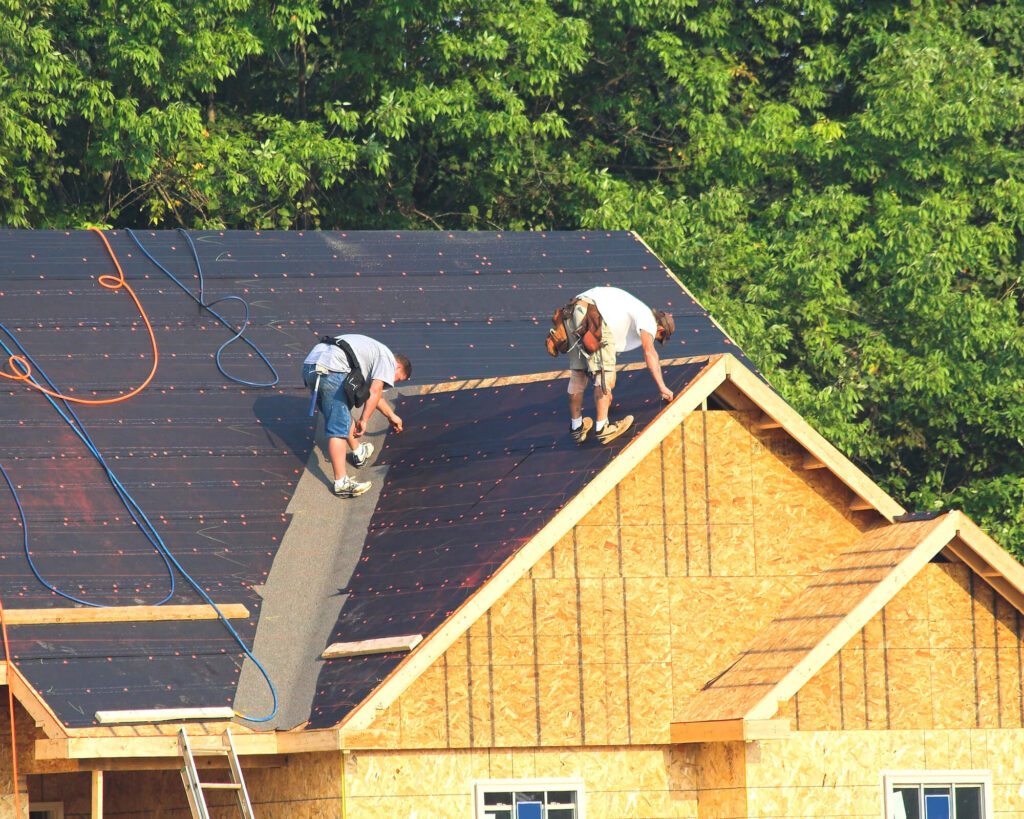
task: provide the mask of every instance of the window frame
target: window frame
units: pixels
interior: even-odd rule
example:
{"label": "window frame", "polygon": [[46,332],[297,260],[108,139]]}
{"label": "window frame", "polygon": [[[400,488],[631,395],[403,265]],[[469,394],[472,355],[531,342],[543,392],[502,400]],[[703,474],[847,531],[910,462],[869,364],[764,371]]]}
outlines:
{"label": "window frame", "polygon": [[474,819],[482,819],[485,815],[484,795],[489,792],[500,791],[575,791],[577,795],[576,812],[576,819],[586,819],[585,800],[586,792],[583,779],[576,777],[566,778],[520,778],[482,779],[473,781]]}
{"label": "window frame", "polygon": [[65,819],[64,802],[47,801],[45,802],[30,802],[29,807],[29,816],[33,812],[40,812],[45,811],[47,814],[47,819]]}
{"label": "window frame", "polygon": [[982,785],[982,819],[993,819],[994,815],[992,776],[991,770],[954,769],[956,770],[895,770],[882,772],[883,796],[882,819],[888,819],[891,815],[893,788],[900,785],[927,786],[932,785]]}

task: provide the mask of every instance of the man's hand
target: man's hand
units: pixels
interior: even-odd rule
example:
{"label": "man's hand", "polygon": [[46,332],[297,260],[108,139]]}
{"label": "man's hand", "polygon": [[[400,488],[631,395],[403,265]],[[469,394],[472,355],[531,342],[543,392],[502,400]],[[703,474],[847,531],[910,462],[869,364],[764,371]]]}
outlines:
{"label": "man's hand", "polygon": [[359,420],[355,422],[354,430],[354,434],[357,438],[362,436],[365,432],[366,428],[366,422],[362,417]]}
{"label": "man's hand", "polygon": [[662,399],[666,402],[670,402],[673,398],[673,392],[666,387],[662,386],[660,390]]}
{"label": "man's hand", "polygon": [[403,430],[403,425],[402,420],[397,414],[393,414],[390,419],[389,419],[393,429],[397,433],[401,433]]}

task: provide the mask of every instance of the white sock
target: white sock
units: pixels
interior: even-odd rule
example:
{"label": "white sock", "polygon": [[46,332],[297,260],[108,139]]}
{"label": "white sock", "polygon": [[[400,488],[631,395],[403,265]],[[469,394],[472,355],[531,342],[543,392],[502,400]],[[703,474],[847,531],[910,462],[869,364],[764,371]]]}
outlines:
{"label": "white sock", "polygon": [[595,427],[595,431],[599,433],[607,424],[607,419],[604,421],[598,421]]}
{"label": "white sock", "polygon": [[581,428],[583,424],[583,418],[582,417],[578,418],[571,418],[571,429],[575,431]]}

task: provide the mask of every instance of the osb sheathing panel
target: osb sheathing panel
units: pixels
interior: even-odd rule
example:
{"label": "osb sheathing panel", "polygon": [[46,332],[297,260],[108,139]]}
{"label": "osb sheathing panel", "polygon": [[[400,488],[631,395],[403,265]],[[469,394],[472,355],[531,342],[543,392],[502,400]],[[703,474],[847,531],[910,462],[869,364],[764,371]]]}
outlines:
{"label": "osb sheathing panel", "polygon": [[699,819],[743,819],[749,815],[748,810],[746,786],[746,762],[747,744],[742,742],[704,743],[698,746],[696,757],[697,804]]}
{"label": "osb sheathing panel", "polygon": [[346,754],[346,802],[349,815],[372,819],[390,819],[397,816],[472,816],[472,787],[475,780],[518,778],[581,778],[585,786],[587,819],[612,819],[625,816],[655,816],[670,819],[691,819],[697,816],[694,755],[692,750],[637,746],[604,748],[585,751],[566,749],[527,749],[426,751],[371,751]]}
{"label": "osb sheathing panel", "polygon": [[848,513],[849,492],[830,477],[804,471],[800,454],[787,448],[788,437],[753,433],[750,413],[693,412],[616,485],[517,582],[393,704],[380,712],[372,727],[387,731],[381,741],[392,747],[466,747],[667,742],[671,718],[681,713],[692,695],[729,663],[809,579],[798,572],[830,559],[860,535],[857,520]]}
{"label": "osb sheathing panel", "polygon": [[979,577],[962,564],[930,563],[887,603],[795,697],[796,727],[802,731],[835,729],[910,730],[1022,727],[1020,616],[1012,606]]}
{"label": "osb sheathing panel", "polygon": [[881,772],[887,770],[916,770],[983,769],[992,771],[995,803],[999,816],[1020,816],[1024,810],[1024,794],[1019,784],[1024,778],[1024,730],[981,730],[943,730],[881,731],[857,730],[795,733],[784,741],[748,743],[745,769],[750,816],[771,817],[816,816],[879,816],[881,800]]}

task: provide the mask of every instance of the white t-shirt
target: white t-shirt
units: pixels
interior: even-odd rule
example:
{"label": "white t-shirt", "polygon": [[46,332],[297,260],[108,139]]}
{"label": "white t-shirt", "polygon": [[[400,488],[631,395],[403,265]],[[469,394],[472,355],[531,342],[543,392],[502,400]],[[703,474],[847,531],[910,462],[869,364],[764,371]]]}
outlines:
{"label": "white t-shirt", "polygon": [[[335,337],[345,340],[351,347],[364,376],[368,383],[374,380],[380,380],[389,387],[393,386],[396,372],[396,360],[389,348],[372,338],[358,334],[345,334]],[[350,368],[345,352],[335,344],[320,343],[315,346],[305,360],[304,364],[321,364],[333,372],[348,373]]]}
{"label": "white t-shirt", "polygon": [[642,345],[640,331],[647,331],[655,339],[657,332],[657,323],[651,309],[633,295],[619,288],[613,287],[595,287],[578,295],[593,301],[605,322],[612,331],[616,352],[622,352],[636,349]]}

